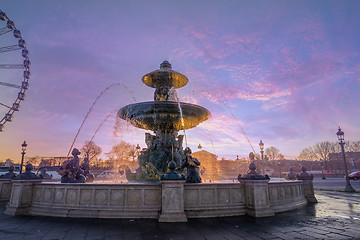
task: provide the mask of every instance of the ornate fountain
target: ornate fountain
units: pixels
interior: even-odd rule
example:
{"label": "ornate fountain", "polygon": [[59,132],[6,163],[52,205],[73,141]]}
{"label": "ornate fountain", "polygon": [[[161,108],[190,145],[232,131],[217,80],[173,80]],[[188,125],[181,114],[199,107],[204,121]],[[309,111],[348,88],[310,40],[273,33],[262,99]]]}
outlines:
{"label": "ornate fountain", "polygon": [[167,61],[160,63],[160,69],[151,72],[143,76],[142,80],[144,84],[155,89],[154,96],[154,101],[136,103],[125,106],[119,110],[118,116],[130,123],[135,127],[153,131],[155,134],[145,133],[145,140],[147,147],[142,150],[138,158],[139,167],[135,174],[127,173],[128,180],[159,180],[160,175],[168,171],[168,163],[173,160],[176,165],[176,169],[180,167],[181,160],[185,158],[183,146],[184,135],[179,135],[178,131],[194,128],[200,123],[209,119],[211,115],[209,111],[203,107],[193,104],[181,102],[177,99],[176,89],[183,87],[188,83],[188,78],[184,75],[177,72],[171,69],[171,64]]}
{"label": "ornate fountain", "polygon": [[183,140],[187,136],[178,134],[180,130],[193,128],[210,117],[210,112],[201,106],[177,101],[175,89],[185,86],[188,82],[186,76],[172,70],[169,62],[165,61],[160,65],[160,69],[147,74],[141,79],[146,85],[155,88],[154,101],[138,103],[126,106],[120,109],[118,115],[136,127],[153,131],[155,134],[145,133],[145,139],[147,147],[142,150],[138,160],[140,166],[136,173],[127,172],[128,180],[158,180],[162,174],[161,182],[152,183],[79,183],[84,177],[80,176],[78,171],[72,171],[78,168],[78,151],[73,151],[74,158],[68,161],[69,165],[75,168],[65,167],[65,178],[62,184],[50,182],[40,182],[44,179],[30,179],[25,176],[32,175],[29,169],[21,179],[12,179],[0,178],[0,206],[6,204],[5,214],[12,215],[35,215],[60,217],[93,218],[154,218],[161,222],[185,222],[189,218],[198,218],[238,216],[247,214],[254,217],[267,217],[279,212],[292,210],[317,201],[314,195],[314,191],[311,177],[306,173],[306,169],[298,176],[299,180],[272,182],[256,173],[256,164],[251,164],[249,174],[239,179],[238,183],[233,182],[193,184],[193,181],[179,179],[179,168],[186,167],[188,172],[196,173],[196,163],[190,155],[191,151],[188,147],[183,150]]}

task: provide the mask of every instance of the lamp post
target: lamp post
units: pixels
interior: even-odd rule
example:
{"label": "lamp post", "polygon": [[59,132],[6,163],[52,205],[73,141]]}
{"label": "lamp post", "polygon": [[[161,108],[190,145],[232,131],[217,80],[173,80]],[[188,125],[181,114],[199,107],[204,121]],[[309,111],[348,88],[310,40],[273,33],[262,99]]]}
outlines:
{"label": "lamp post", "polygon": [[139,152],[141,148],[139,145],[140,144],[137,144],[136,148],[136,152],[137,150]]}
{"label": "lamp post", "polygon": [[27,145],[25,140],[24,143],[20,146],[22,146],[22,154],[21,152],[22,156],[22,157],[20,169],[20,175],[22,172],[24,158],[24,156],[26,152],[26,149]]}
{"label": "lamp post", "polygon": [[280,159],[278,163],[279,169],[279,176],[281,179],[281,164]]}
{"label": "lamp post", "polygon": [[339,143],[341,146],[342,153],[344,162],[345,170],[346,182],[346,186],[344,190],[346,192],[355,192],[355,191],[352,187],[350,183],[348,173],[348,169],[345,155],[344,146],[344,132],[340,130],[342,129],[339,127],[337,134],[336,132],[339,142]]}
{"label": "lamp post", "polygon": [[320,159],[321,163],[322,175],[322,179],[325,180],[326,180],[324,173],[324,167],[322,159]]}
{"label": "lamp post", "polygon": [[259,145],[260,146],[261,160],[263,160],[264,146],[264,144],[261,139]]}
{"label": "lamp post", "polygon": [[138,143],[135,149],[136,149],[136,155],[139,156],[140,154],[141,147],[140,147]]}

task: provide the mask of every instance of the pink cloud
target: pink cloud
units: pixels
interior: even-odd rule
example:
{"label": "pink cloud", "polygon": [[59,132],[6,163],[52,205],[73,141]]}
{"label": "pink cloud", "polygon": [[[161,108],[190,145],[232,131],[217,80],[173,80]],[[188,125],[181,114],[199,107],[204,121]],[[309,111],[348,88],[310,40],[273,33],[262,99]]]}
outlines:
{"label": "pink cloud", "polygon": [[[197,91],[209,100],[215,102],[221,103],[225,101],[239,99],[239,100],[254,101],[268,101],[274,99],[290,96],[291,92],[287,89],[278,89],[274,86],[268,85],[270,88],[265,89],[266,86],[258,87],[257,86],[263,83],[255,82],[248,85],[246,89],[242,89],[231,86],[220,86],[218,85],[214,87],[214,90],[209,91],[201,90]],[[286,101],[282,101],[283,103]]]}
{"label": "pink cloud", "polygon": [[248,33],[230,33],[219,34],[218,32],[210,30],[208,27],[199,26],[192,24],[194,23],[189,24],[185,23],[186,25],[182,30],[185,34],[189,36],[192,48],[196,49],[199,54],[197,54],[203,58],[205,62],[210,62],[214,60],[220,60],[239,53],[243,52],[247,54],[250,54],[258,51],[258,47],[261,41],[261,37],[255,33],[246,34]]}

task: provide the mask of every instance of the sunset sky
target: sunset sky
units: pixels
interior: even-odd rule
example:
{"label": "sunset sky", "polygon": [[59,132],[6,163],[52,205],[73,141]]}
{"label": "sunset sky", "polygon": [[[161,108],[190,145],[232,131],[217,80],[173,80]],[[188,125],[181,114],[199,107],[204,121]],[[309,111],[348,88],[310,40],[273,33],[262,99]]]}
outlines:
{"label": "sunset sky", "polygon": [[[140,79],[143,75],[158,68],[162,60],[169,60],[175,70],[186,75],[189,79],[188,85],[178,90],[179,100],[200,105],[208,109],[212,114],[211,119],[186,132],[189,146],[196,152],[199,143],[208,151],[229,159],[249,155],[251,148],[243,134],[243,129],[257,152],[260,139],[265,143],[265,147],[275,146],[288,158],[295,159],[302,149],[321,141],[336,141],[336,129],[341,126],[347,140],[360,140],[360,1],[230,1],[197,1],[124,1],[64,0],[60,1],[30,0],[2,0],[0,7],[21,31],[30,52],[31,68],[30,88],[19,112],[15,113],[13,122],[5,124],[4,132],[0,133],[0,161],[10,158],[18,161],[21,157],[21,145],[24,140],[28,142],[27,156],[66,156],[77,131],[90,107],[102,90],[114,83],[121,83],[107,91],[97,102],[84,125],[75,144],[78,149],[90,138],[107,115],[128,104],[152,100],[154,89],[145,86]],[[115,114],[111,114],[93,141],[102,148],[105,153],[122,140],[145,147],[144,135],[146,131],[132,128],[124,124],[114,134]],[[1,81],[20,84],[22,80],[22,72],[15,70],[0,70]],[[0,86],[0,102],[10,104],[16,97],[16,91]],[[0,61],[5,64],[8,59],[0,55]],[[4,115],[6,109],[0,107],[0,113]]]}

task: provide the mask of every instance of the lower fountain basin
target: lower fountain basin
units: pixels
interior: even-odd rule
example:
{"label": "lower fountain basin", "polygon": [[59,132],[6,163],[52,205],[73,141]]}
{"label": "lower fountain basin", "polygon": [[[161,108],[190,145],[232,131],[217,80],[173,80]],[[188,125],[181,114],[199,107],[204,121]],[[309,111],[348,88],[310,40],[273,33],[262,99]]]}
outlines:
{"label": "lower fountain basin", "polygon": [[[314,196],[312,180],[273,182],[261,180],[244,180],[238,183],[215,183],[187,184],[180,180],[169,180],[154,184],[111,184],[63,183],[39,182],[42,180],[12,180],[10,199],[8,199],[5,214],[12,215],[31,215],[61,217],[92,218],[123,218],[127,219],[140,218],[152,218],[161,220],[163,214],[174,219],[166,219],[173,222],[177,220],[177,216],[181,213],[184,217],[183,222],[186,218],[223,217],[238,216],[247,214],[254,217],[260,217],[271,216],[279,212],[293,210],[305,206]],[[251,198],[245,197],[251,194]]]}
{"label": "lower fountain basin", "polygon": [[118,113],[119,117],[129,122],[134,126],[140,128],[153,131],[162,130],[162,131],[173,130],[177,131],[185,129],[190,129],[197,126],[200,123],[210,118],[211,116],[210,112],[203,107],[193,104],[180,102],[184,124],[182,123],[179,105],[177,102],[164,101],[152,101],[150,102],[144,102],[128,105],[120,109]]}

